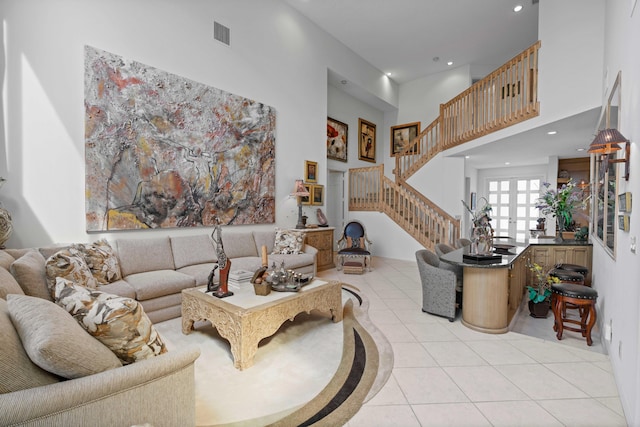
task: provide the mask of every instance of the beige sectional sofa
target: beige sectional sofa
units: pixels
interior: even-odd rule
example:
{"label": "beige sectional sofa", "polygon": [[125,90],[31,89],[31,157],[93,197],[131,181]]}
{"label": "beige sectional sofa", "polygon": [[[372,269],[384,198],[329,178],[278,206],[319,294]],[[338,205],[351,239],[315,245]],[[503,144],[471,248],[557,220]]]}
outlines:
{"label": "beige sectional sofa", "polygon": [[[179,236],[138,239],[117,239],[110,243],[117,255],[122,279],[99,287],[100,291],[136,299],[140,302],[153,323],[181,316],[181,290],[191,287],[206,285],[210,273],[217,261],[215,248],[208,233],[189,236]],[[224,250],[231,263],[231,271],[240,270],[256,271],[261,265],[261,247],[266,245],[270,266],[274,261],[278,266],[284,261],[286,268],[303,273],[316,274],[316,249],[305,244],[302,254],[272,254],[277,230],[266,231],[226,232],[222,235]],[[61,248],[52,248],[8,250],[4,251],[16,259],[11,265],[10,270],[26,294],[51,299],[46,283],[46,275],[44,267],[46,259]],[[216,273],[216,282],[220,276]]]}
{"label": "beige sectional sofa", "polygon": [[[0,366],[17,368],[0,371],[0,376],[9,377],[15,386],[7,388],[0,382],[0,425],[128,425],[148,423],[155,426],[193,425],[195,421],[195,400],[193,364],[200,352],[196,350],[171,351],[146,360],[80,378],[64,380],[46,372],[29,360],[9,317],[6,299],[8,294],[22,294],[52,300],[46,281],[45,263],[47,258],[59,251],[60,247],[0,250]],[[142,239],[118,239],[110,243],[116,253],[122,278],[98,287],[98,291],[137,299],[153,323],[181,316],[181,289],[205,285],[217,259],[214,245],[207,233],[193,236],[161,237]],[[300,254],[272,254],[276,235],[275,231],[224,232],[223,239],[224,250],[232,264],[231,271],[240,269],[252,271],[262,266],[261,247],[266,245],[270,264],[284,262],[286,267],[304,273],[316,274],[316,249],[307,245]]]}

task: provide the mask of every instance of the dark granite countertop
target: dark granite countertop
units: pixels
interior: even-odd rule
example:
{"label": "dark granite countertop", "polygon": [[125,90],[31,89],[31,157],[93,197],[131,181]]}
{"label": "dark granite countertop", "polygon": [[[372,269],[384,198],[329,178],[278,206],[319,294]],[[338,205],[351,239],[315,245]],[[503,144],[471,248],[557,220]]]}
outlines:
{"label": "dark granite countertop", "polygon": [[448,253],[440,257],[441,261],[451,264],[465,267],[484,268],[509,268],[516,259],[530,246],[591,246],[592,244],[588,241],[565,240],[563,241],[553,238],[532,238],[527,245],[519,244],[507,239],[495,240],[494,245],[510,245],[512,246],[506,250],[506,253],[494,253],[494,255],[501,255],[501,260],[498,262],[487,264],[469,262],[462,257],[468,255],[470,250],[468,246]]}

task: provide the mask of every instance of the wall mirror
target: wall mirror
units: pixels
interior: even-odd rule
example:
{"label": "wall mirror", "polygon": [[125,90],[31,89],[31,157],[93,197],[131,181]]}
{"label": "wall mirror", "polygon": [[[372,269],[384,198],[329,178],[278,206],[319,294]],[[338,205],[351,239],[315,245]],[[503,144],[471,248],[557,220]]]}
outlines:
{"label": "wall mirror", "polygon": [[[593,217],[592,235],[594,239],[601,242],[609,254],[615,258],[616,225],[615,216],[617,193],[617,164],[600,162],[599,155],[592,155],[593,173],[592,199],[593,203],[592,207]],[[607,102],[603,107],[597,131],[609,128],[619,128],[620,107],[621,73],[619,72],[611,89]]]}

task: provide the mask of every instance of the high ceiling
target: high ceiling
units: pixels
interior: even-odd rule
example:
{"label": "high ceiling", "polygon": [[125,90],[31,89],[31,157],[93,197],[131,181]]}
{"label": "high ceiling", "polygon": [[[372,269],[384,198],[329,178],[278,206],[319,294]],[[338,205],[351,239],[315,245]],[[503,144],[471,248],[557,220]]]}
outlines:
{"label": "high ceiling", "polygon": [[[538,38],[538,0],[284,0],[290,5],[381,71],[391,74],[390,78],[400,84],[428,75],[441,72],[456,66],[471,65],[473,69],[495,69],[534,43]],[[547,156],[552,155],[562,158],[587,156],[586,152],[575,151],[579,148],[587,146],[592,139],[599,111],[591,111],[501,141],[458,153],[469,156],[466,163],[478,168],[499,167],[508,162],[511,166],[548,163]],[[354,94],[364,101],[380,108],[373,99],[365,94]],[[342,77],[330,72],[328,77],[339,82]],[[512,9],[519,4],[524,8],[516,14]],[[549,130],[557,130],[557,135],[546,135]],[[454,61],[452,66],[447,65],[447,61]],[[434,119],[425,117],[423,121]]]}
{"label": "high ceiling", "polygon": [[[289,4],[381,71],[385,73],[391,73],[391,78],[401,84],[426,75],[443,71],[450,67],[446,62],[453,61],[453,67],[466,64],[487,65],[496,68],[537,41],[538,19],[538,4],[532,5],[532,0],[284,0]],[[516,14],[512,8],[520,3],[524,8]]]}

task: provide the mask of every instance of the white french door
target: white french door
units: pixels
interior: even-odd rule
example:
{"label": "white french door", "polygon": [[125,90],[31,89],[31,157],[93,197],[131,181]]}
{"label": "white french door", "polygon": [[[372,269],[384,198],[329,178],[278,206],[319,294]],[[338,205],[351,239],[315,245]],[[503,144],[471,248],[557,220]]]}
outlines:
{"label": "white french door", "polygon": [[536,208],[537,200],[540,195],[541,177],[533,178],[488,178],[487,183],[487,190],[488,200],[492,207],[492,224],[495,236],[507,236],[513,238],[520,243],[528,243],[530,234],[529,230],[536,228],[539,212]]}

